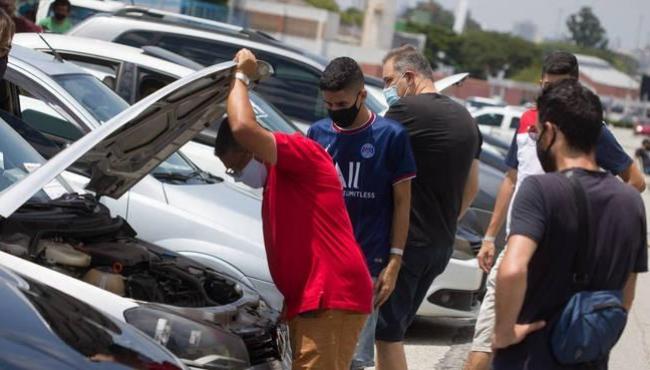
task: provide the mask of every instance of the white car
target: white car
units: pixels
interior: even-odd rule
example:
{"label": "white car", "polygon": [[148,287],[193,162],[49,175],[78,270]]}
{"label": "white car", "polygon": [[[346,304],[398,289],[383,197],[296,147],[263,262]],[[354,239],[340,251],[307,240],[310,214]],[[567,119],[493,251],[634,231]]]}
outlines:
{"label": "white car", "polygon": [[[176,153],[133,187],[129,193],[116,201],[104,200],[114,215],[121,215],[135,228],[141,238],[200,261],[217,270],[226,273],[259,292],[270,306],[280,311],[282,306],[282,297],[273,284],[267,264],[262,234],[260,196],[259,192],[231,181],[210,147],[202,143],[192,142],[183,147],[217,176],[204,176],[194,164],[183,155]],[[33,52],[18,49],[11,54],[6,80],[20,92],[20,110],[12,112],[53,140],[63,146],[75,140],[87,132],[101,126],[103,121],[126,108],[127,104],[91,75],[71,63],[58,62],[45,54]],[[192,70],[140,54],[128,54],[133,48],[118,45],[104,52],[136,56],[147,65],[155,64],[154,70],[139,64],[120,62],[118,88],[127,76],[126,69],[132,68],[131,76],[143,82],[150,80],[171,82],[180,77],[191,74]],[[254,101],[259,109],[258,119],[274,130],[296,130],[260,99]],[[207,132],[199,133],[209,144],[213,143],[216,129],[212,128]],[[94,43],[72,38],[91,55]],[[81,176],[67,178],[78,187],[83,187],[87,180]],[[54,44],[65,36],[45,35]],[[98,65],[89,66],[78,60],[74,60],[88,70]],[[101,100],[103,105],[87,104],[91,100]],[[17,35],[16,45],[20,44],[21,35]],[[62,84],[61,80],[75,83]]]}
{"label": "white car", "polygon": [[187,369],[177,358],[138,330],[113,318],[95,307],[62,292],[29,276],[23,272],[15,272],[0,266],[0,310],[3,314],[3,319],[0,323],[0,368],[15,370],[37,370],[56,369],[79,370],[123,370],[132,366],[140,368],[157,368],[171,370]]}
{"label": "white car", "polygon": [[[179,249],[192,247],[192,251],[199,251],[194,243],[168,231],[165,222],[198,234],[200,225],[214,233],[221,231],[185,211],[169,205],[165,198],[183,198],[183,193],[147,174],[156,168],[169,178],[169,168],[178,168],[174,152],[225,111],[222,101],[227,97],[234,64],[216,65],[178,80],[130,107],[94,77],[70,63],[55,61],[51,56],[14,45],[3,85],[10,97],[3,108],[25,119],[25,111],[21,111],[18,86],[24,89],[19,93],[47,99],[47,104],[66,108],[59,111],[71,121],[57,121],[47,117],[33,121],[50,129],[65,127],[64,133],[75,133],[80,137],[69,146],[78,160],[72,168],[86,175],[77,183],[95,194],[74,195],[69,185],[50,187],[39,193],[38,201],[26,202],[32,194],[1,198],[2,205],[22,208],[3,222],[3,228],[0,232],[6,250],[132,298],[168,304],[182,308],[183,313],[202,315],[205,319],[227,323],[234,331],[246,330],[246,344],[257,348],[251,354],[253,363],[274,361],[285,355],[276,338],[278,312],[266,306],[252,288],[216,271],[223,271],[210,259],[206,265],[198,258],[190,259],[165,248],[134,238],[135,233],[124,219],[111,217],[99,199],[126,214],[134,213],[130,206],[142,202],[148,205],[147,217],[135,217],[150,228],[169,235],[167,242]],[[55,177],[71,166],[60,153],[42,166],[42,157],[32,156],[27,160],[17,161],[4,152],[1,163],[5,166],[1,185],[7,187],[23,178],[26,171],[55,166]],[[241,214],[230,216],[234,225],[222,232],[223,239],[234,244],[256,230],[246,230],[247,221]],[[57,147],[28,125],[2,111],[3,117],[25,135],[30,130],[41,136],[30,143],[45,152],[44,146]],[[182,171],[183,185],[213,185],[219,182],[201,174]],[[44,186],[39,183],[42,172],[37,171],[19,182],[35,192]],[[94,104],[91,111],[97,114],[115,114],[106,121],[81,121],[80,116],[96,117],[83,104]],[[211,204],[216,214],[228,205],[196,201],[204,208]],[[227,199],[237,205],[239,201],[256,200],[243,193],[239,199]],[[81,131],[84,122],[95,122],[95,129]],[[105,137],[110,134],[107,140],[88,143],[87,138]],[[143,197],[127,191],[140,185]],[[66,210],[79,213],[79,219],[67,214]],[[215,245],[207,245],[210,252],[215,253]],[[240,243],[243,251],[246,246],[244,239]],[[39,232],[38,239],[28,236]],[[108,236],[96,239],[105,231]],[[42,235],[39,230],[42,226],[46,231]],[[159,166],[169,156],[165,166]],[[262,253],[262,268],[266,266]],[[212,195],[203,193],[202,199]],[[252,246],[255,254],[259,247]]]}
{"label": "white car", "polygon": [[520,118],[527,109],[525,107],[517,106],[504,106],[502,107],[486,107],[477,109],[471,112],[479,127],[483,133],[490,134],[505,140],[512,140],[514,132],[519,126]]}

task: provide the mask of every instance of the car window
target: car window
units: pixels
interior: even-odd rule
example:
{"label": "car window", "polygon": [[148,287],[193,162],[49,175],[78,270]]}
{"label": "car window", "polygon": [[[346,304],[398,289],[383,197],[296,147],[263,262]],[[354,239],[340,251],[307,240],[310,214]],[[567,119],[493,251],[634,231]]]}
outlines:
{"label": "car window", "polygon": [[[70,13],[68,18],[73,26],[92,16],[98,13],[97,10],[79,6],[71,5],[70,8]],[[54,16],[53,3],[48,10],[48,17]]]}
{"label": "car window", "polygon": [[274,75],[260,82],[256,89],[267,101],[275,106],[287,116],[308,123],[312,123],[328,115],[327,113],[320,89],[320,73],[308,66],[286,59],[262,52],[258,52],[258,58],[271,63],[275,71]]}
{"label": "car window", "polygon": [[514,117],[511,119],[510,128],[515,129],[519,127],[520,119],[519,117]]}
{"label": "car window", "polygon": [[98,122],[103,123],[109,120],[129,107],[128,103],[126,102],[95,77],[87,74],[67,74],[53,76],[53,79],[57,82],[85,108],[91,113]]}
{"label": "car window", "polygon": [[137,79],[138,83],[137,92],[137,101],[138,101],[162,88],[176,80],[176,78],[145,68],[139,66],[138,71],[138,75]]}
{"label": "car window", "polygon": [[69,61],[77,65],[91,73],[96,77],[103,81],[105,77],[109,77],[116,78],[121,63],[98,58],[90,57],[82,55],[78,55],[73,53],[59,52],[59,53],[64,60]]}
{"label": "car window", "polygon": [[66,142],[75,141],[83,136],[83,132],[66,116],[64,109],[55,102],[51,100],[42,99],[23,88],[19,88],[20,110],[20,117],[31,126],[49,137],[62,140],[55,140],[61,144]]}
{"label": "car window", "polygon": [[493,126],[500,127],[503,119],[503,114],[487,113],[485,114],[478,115],[475,119],[476,121],[479,125]]}
{"label": "car window", "polygon": [[154,45],[171,51],[203,65],[210,65],[225,61],[232,60],[239,47],[211,40],[207,40],[188,36],[154,32],[142,31],[129,31],[118,36],[115,40],[115,42],[131,46],[138,47],[149,45]]}

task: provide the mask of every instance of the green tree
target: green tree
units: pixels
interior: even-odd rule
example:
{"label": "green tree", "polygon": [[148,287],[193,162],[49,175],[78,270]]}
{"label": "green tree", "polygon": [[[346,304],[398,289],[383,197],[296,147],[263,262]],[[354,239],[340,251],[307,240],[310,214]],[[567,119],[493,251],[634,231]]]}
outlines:
{"label": "green tree", "polygon": [[595,15],[590,7],[582,7],[576,14],[572,14],[568,19],[566,23],[567,26],[571,35],[571,39],[579,46],[590,48],[607,49],[608,41],[605,30],[602,26],[597,16]]}
{"label": "green tree", "polygon": [[364,18],[364,13],[356,7],[351,7],[340,13],[340,17],[341,23],[347,25],[351,25],[362,26]]}
{"label": "green tree", "polygon": [[339,12],[340,10],[339,6],[338,5],[335,0],[306,0],[307,3],[315,7],[327,10],[333,12]]}

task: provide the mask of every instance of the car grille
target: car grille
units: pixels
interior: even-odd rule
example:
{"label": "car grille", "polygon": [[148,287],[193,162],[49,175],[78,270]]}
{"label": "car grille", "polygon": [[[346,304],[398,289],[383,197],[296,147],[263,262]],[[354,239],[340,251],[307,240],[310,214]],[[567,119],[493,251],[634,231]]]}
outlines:
{"label": "car grille", "polygon": [[240,332],[238,334],[244,341],[249,352],[250,362],[252,366],[266,364],[267,366],[263,368],[272,369],[288,369],[288,366],[290,358],[288,336],[286,327],[282,324],[275,328],[262,329]]}

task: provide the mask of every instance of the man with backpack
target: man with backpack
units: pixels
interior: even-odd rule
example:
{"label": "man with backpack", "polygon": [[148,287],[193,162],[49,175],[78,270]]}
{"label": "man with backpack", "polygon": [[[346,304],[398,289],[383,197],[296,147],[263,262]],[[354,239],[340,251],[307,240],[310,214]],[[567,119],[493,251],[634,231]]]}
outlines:
{"label": "man with backpack", "polygon": [[[546,174],[530,176],[522,183],[513,205],[508,245],[497,275],[496,290],[496,320],[493,342],[495,350],[494,369],[580,369],[588,362],[591,369],[607,369],[607,354],[622,332],[625,313],[631,307],[636,283],[636,274],[648,270],[645,209],[638,192],[612,175],[601,171],[595,160],[595,148],[602,129],[602,106],[597,96],[573,79],[565,79],[546,87],[537,102],[539,116],[538,123],[530,128],[529,135],[536,141],[537,155]],[[569,334],[583,318],[583,314],[571,316],[563,312],[578,307],[576,297],[582,299],[583,312],[594,312],[592,332],[580,331],[573,335]],[[574,345],[577,339],[582,339],[586,346]],[[602,353],[591,353],[597,347],[604,348]],[[598,295],[608,298],[598,302]]]}

